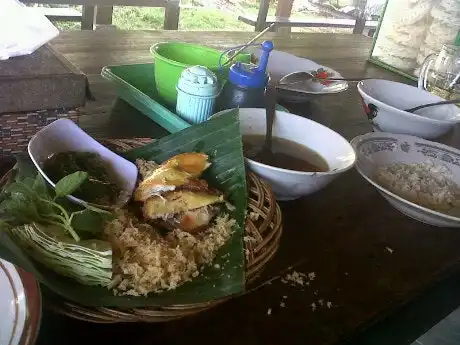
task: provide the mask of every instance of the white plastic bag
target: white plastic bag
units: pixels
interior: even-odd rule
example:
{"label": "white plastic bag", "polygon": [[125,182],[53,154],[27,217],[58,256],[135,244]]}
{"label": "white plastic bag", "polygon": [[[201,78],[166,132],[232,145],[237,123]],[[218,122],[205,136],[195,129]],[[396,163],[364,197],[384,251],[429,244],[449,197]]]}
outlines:
{"label": "white plastic bag", "polygon": [[0,60],[4,60],[14,56],[27,55],[32,53],[40,47],[48,42],[55,37],[59,35],[59,30],[42,14],[32,7],[27,7],[17,0],[0,0]]}

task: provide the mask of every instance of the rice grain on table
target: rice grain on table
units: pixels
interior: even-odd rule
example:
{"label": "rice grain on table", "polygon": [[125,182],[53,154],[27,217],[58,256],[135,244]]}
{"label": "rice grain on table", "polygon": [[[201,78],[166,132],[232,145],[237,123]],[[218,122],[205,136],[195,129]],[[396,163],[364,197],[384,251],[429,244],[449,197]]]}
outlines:
{"label": "rice grain on table", "polygon": [[450,169],[444,165],[437,165],[431,160],[427,160],[426,162],[413,164],[396,163],[391,165],[381,166],[376,169],[374,174],[377,182],[385,188],[397,195],[409,201],[433,210],[454,215],[459,215],[460,197],[460,188],[453,180],[453,175]]}
{"label": "rice grain on table", "polygon": [[116,295],[130,295],[137,296],[159,291],[175,289],[180,285],[200,275],[200,267],[211,264],[220,248],[225,244],[232,234],[235,221],[227,215],[217,217],[211,227],[205,231],[195,236],[187,232],[176,230],[164,237],[159,234],[156,229],[149,224],[143,223],[126,210],[118,210],[116,219],[108,223],[104,231],[113,248],[113,275],[111,287]]}

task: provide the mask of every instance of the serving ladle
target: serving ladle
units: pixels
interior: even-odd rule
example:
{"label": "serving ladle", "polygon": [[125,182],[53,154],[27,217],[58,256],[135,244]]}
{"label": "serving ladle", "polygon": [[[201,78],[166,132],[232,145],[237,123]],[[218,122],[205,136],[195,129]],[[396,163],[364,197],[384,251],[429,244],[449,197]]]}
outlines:
{"label": "serving ladle", "polygon": [[405,112],[409,112],[412,113],[418,110],[423,109],[429,107],[444,105],[451,104],[455,104],[460,103],[460,99],[451,99],[453,100],[439,101],[440,102],[429,103],[404,110]]}
{"label": "serving ladle", "polygon": [[273,162],[272,141],[273,125],[276,113],[277,92],[275,84],[269,83],[266,88],[265,95],[266,117],[266,132],[264,144],[261,151],[260,151],[251,158],[259,162],[262,162],[269,165],[272,160]]}

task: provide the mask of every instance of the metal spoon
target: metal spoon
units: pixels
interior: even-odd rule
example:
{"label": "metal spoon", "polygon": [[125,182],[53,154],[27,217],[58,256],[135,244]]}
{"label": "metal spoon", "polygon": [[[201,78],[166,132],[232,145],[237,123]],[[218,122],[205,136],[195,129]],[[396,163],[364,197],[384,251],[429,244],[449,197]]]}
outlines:
{"label": "metal spoon", "polygon": [[444,105],[449,104],[453,104],[460,103],[460,99],[454,99],[452,100],[442,101],[438,102],[430,103],[407,109],[404,110],[404,111],[413,113],[413,112],[418,110],[421,109],[434,106]]}
{"label": "metal spoon", "polygon": [[258,39],[262,37],[263,35],[274,27],[276,23],[272,23],[271,25],[267,27],[257,35],[243,45],[222,65],[224,66],[229,65],[236,57],[238,55],[250,45]]}
{"label": "metal spoon", "polygon": [[288,74],[280,79],[279,85],[287,85],[303,83],[307,81],[315,78],[322,81],[342,81],[355,82],[359,82],[366,79],[372,79],[370,78],[333,78],[335,77],[327,78],[316,78],[312,73],[305,71],[299,71]]}
{"label": "metal spoon", "polygon": [[276,101],[277,97],[275,84],[268,83],[265,94],[266,114],[266,132],[264,145],[261,151],[254,156],[254,160],[268,164],[273,160],[272,145],[272,134],[273,124],[276,112]]}

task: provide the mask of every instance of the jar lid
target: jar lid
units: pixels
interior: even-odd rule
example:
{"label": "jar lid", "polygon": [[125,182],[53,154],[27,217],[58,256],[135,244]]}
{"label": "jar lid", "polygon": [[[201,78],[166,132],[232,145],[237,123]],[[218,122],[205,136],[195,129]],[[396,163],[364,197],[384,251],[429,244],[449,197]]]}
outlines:
{"label": "jar lid", "polygon": [[217,77],[212,71],[207,68],[203,66],[192,66],[185,69],[182,73],[177,85],[178,89],[191,95],[201,96],[206,97],[210,96],[214,96],[219,93],[220,89]]}

